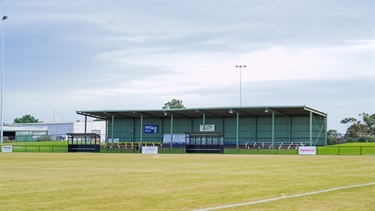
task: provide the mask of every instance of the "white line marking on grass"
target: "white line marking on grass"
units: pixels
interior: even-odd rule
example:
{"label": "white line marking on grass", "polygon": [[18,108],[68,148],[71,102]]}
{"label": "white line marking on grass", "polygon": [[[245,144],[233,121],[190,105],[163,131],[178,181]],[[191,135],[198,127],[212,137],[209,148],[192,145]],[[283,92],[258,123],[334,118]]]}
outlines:
{"label": "white line marking on grass", "polygon": [[375,182],[372,183],[362,184],[347,186],[340,187],[323,190],[311,192],[304,193],[287,196],[283,195],[280,197],[265,199],[256,201],[240,203],[214,207],[201,209],[195,210],[196,211],[205,211],[221,209],[228,208],[243,206],[256,204],[269,202],[271,201],[275,201],[283,199],[294,198],[304,196],[313,195],[323,193],[340,190],[352,188],[359,187],[374,185],[375,185]]}

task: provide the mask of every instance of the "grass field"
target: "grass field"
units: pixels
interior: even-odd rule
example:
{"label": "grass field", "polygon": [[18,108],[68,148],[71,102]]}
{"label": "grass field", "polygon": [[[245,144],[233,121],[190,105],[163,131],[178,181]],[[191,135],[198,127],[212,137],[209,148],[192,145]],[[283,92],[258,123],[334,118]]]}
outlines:
{"label": "grass field", "polygon": [[[286,155],[221,155],[163,154],[155,155],[104,153],[98,154],[66,153],[0,153],[0,206],[1,210],[196,210],[220,206],[278,198],[278,200],[250,205],[232,207],[222,210],[375,210],[375,156],[308,156]],[[301,194],[358,184],[368,184],[367,186],[350,188],[296,197],[291,197]]]}
{"label": "grass field", "polygon": [[[370,155],[375,156],[375,143],[357,143],[348,143],[335,145],[325,146],[319,146],[317,149],[317,155]],[[68,151],[66,141],[52,141],[50,142],[28,142],[12,143],[0,144],[1,145],[13,145],[13,152],[53,152],[62,153]],[[298,149],[242,149],[238,150],[234,148],[228,149],[227,147],[224,151],[225,154],[259,154],[282,155],[298,155]],[[127,148],[121,148],[115,147],[111,148],[107,147],[101,149],[101,153],[140,153],[140,151],[135,149]],[[184,154],[185,152],[184,147],[178,148],[159,148],[159,154]]]}

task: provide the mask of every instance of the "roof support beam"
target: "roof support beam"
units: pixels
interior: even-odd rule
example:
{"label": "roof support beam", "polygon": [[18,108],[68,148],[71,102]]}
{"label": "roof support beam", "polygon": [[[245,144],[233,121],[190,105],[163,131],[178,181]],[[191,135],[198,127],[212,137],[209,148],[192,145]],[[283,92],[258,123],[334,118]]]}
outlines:
{"label": "roof support beam", "polygon": [[325,117],[326,116],[328,115],[322,112],[320,112],[316,110],[306,107],[303,108],[303,109],[310,112],[320,115]]}

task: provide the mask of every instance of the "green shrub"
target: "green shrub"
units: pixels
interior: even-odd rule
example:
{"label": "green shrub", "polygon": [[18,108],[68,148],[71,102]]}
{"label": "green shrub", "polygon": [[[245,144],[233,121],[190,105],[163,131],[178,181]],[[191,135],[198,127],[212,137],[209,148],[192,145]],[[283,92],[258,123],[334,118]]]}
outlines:
{"label": "green shrub", "polygon": [[361,142],[375,142],[375,137],[374,136],[366,135],[364,136],[362,136],[358,138],[358,141]]}
{"label": "green shrub", "polygon": [[52,139],[48,136],[43,136],[45,137],[41,137],[38,141],[39,142],[45,142],[52,141]]}

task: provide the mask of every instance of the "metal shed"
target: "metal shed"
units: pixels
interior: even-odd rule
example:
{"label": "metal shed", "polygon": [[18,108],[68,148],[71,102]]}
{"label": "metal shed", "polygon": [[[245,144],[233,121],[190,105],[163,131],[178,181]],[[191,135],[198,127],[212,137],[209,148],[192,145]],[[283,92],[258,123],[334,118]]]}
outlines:
{"label": "metal shed", "polygon": [[87,117],[91,117],[107,121],[107,140],[123,142],[165,142],[166,137],[170,137],[167,141],[171,143],[175,142],[176,135],[194,132],[204,132],[209,131],[223,133],[224,144],[235,144],[237,149],[240,145],[245,145],[259,143],[268,144],[272,147],[278,144],[284,144],[299,143],[312,146],[319,145],[326,145],[327,119],[327,114],[323,112],[304,106],[252,106],[246,107],[243,106],[239,107],[223,107],[201,108],[167,109],[145,110],[96,110],[76,111],[77,114],[85,116],[85,122],[87,122]]}

